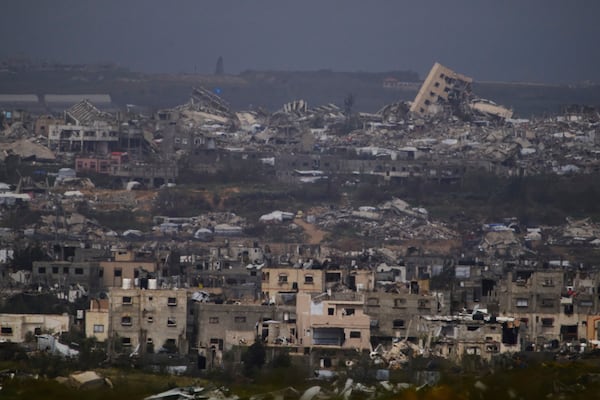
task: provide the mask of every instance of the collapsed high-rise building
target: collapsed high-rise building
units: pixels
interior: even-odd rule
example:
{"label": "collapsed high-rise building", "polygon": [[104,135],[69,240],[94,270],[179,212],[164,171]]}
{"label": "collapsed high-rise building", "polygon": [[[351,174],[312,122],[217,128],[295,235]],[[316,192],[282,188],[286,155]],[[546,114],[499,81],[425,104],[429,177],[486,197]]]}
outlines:
{"label": "collapsed high-rise building", "polygon": [[452,99],[458,98],[469,93],[473,79],[464,75],[457,73],[446,67],[436,62],[430,71],[413,102],[410,109],[411,112],[420,115],[436,114],[439,109],[439,105],[447,104]]}
{"label": "collapsed high-rise building", "polygon": [[513,114],[512,110],[497,104],[490,100],[478,98],[471,91],[472,78],[458,73],[436,62],[430,71],[411,105],[410,110],[413,114],[421,116],[437,114],[445,110],[450,110],[451,113],[468,114],[477,117],[489,118],[503,120],[511,118]]}

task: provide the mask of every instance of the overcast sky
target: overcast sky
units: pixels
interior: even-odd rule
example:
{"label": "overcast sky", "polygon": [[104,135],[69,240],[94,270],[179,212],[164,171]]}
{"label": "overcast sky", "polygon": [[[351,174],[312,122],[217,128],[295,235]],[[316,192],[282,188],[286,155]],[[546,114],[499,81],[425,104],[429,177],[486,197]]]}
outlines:
{"label": "overcast sky", "polygon": [[2,0],[0,14],[0,58],[18,55],[67,63],[113,62],[137,71],[152,72],[192,72],[213,73],[218,56],[223,55],[226,73],[237,73],[246,69],[265,70],[305,70],[328,69],[348,71],[365,71],[414,70],[423,78],[435,60],[478,80],[561,82],[591,80],[600,82],[600,24],[596,21],[600,15],[600,1],[590,0],[220,0]]}

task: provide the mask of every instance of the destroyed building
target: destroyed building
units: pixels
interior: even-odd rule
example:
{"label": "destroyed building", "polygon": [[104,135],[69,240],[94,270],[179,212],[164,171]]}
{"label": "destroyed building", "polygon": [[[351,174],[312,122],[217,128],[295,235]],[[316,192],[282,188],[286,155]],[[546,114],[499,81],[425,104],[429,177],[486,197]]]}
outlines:
{"label": "destroyed building", "polygon": [[457,73],[446,67],[436,62],[422,85],[410,108],[410,112],[420,115],[434,114],[439,111],[438,107],[443,106],[449,102],[455,100],[459,101],[466,97],[470,90],[473,79],[464,75]]}
{"label": "destroyed building", "polygon": [[[471,92],[472,78],[456,72],[436,62],[423,83],[410,107],[410,112],[418,116],[432,116],[441,113],[445,110],[449,110],[452,114],[464,115],[473,114],[473,120],[478,121],[478,116],[496,118],[502,120],[510,119],[514,115],[512,111],[489,100],[478,98]],[[485,119],[482,123],[488,123]]]}
{"label": "destroyed building", "polygon": [[101,111],[88,101],[84,100],[66,110],[64,114],[64,124],[48,125],[48,147],[57,153],[70,152],[76,152],[106,154],[113,150],[119,140],[119,136],[118,131],[111,116]]}

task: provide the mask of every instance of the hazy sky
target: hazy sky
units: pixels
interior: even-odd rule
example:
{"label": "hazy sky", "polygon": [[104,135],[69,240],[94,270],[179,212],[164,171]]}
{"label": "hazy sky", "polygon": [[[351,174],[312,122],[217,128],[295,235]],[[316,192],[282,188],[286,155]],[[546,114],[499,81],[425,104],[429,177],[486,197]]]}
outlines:
{"label": "hazy sky", "polygon": [[411,69],[424,77],[435,60],[478,80],[507,80],[555,82],[590,80],[600,82],[600,24],[596,21],[600,15],[600,0],[247,0],[1,0],[0,5],[0,58],[19,55],[68,63],[114,62],[138,71],[155,72],[213,72],[218,56],[223,55],[226,73],[236,73],[248,69],[304,70],[327,69],[350,71],[382,71]]}

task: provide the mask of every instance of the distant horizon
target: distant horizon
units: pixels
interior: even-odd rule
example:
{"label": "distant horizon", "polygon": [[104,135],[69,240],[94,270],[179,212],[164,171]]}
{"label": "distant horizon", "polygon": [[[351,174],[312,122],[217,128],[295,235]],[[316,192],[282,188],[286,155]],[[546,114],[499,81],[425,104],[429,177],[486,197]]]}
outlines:
{"label": "distant horizon", "polygon": [[243,0],[179,0],[175,2],[160,0],[114,0],[92,1],[54,0],[3,0],[0,16],[0,35],[5,39],[0,49],[0,58],[20,54],[39,59],[56,59],[67,64],[94,64],[111,62],[134,71],[146,73],[213,73],[219,56],[224,58],[224,71],[234,76],[245,70],[272,71],[293,71],[320,70],[373,72],[386,71],[413,71],[424,78],[435,61],[479,81],[567,83],[591,81],[600,83],[600,52],[594,51],[600,28],[596,20],[600,12],[600,2],[587,0],[540,0],[491,2],[432,0],[370,0],[306,0],[299,2],[280,0],[262,0],[258,2]]}
{"label": "distant horizon", "polygon": [[[101,61],[89,63],[68,63],[59,60],[45,59],[31,57],[25,54],[20,54],[16,55],[3,57],[0,62],[8,62],[21,60],[29,62],[33,65],[41,65],[45,64],[61,66],[109,66],[117,68],[121,68],[130,72],[151,75],[188,75],[211,76],[219,76],[213,72],[199,71],[147,71],[137,70],[130,66],[121,64],[114,61]],[[361,70],[339,70],[328,68],[304,69],[260,69],[248,68],[234,73],[225,71],[221,76],[239,76],[245,73],[257,72],[288,73],[316,73],[323,72],[357,74],[374,74],[415,73],[418,77],[418,81],[405,81],[408,82],[423,82],[429,70],[423,76],[416,71],[408,69],[384,70],[375,70],[371,71]],[[531,85],[554,86],[585,85],[595,86],[600,85],[600,82],[590,80],[557,82],[513,80],[484,79],[478,79],[472,76],[474,83],[495,84],[520,84]]]}

